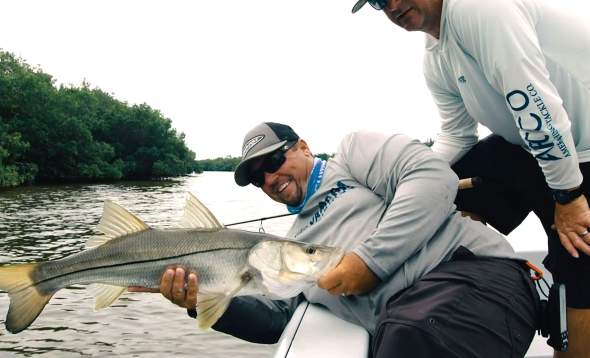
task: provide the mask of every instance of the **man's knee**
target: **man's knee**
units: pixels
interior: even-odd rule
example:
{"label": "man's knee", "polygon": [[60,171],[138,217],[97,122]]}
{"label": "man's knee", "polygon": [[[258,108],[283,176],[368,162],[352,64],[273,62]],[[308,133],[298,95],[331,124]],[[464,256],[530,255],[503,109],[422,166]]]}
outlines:
{"label": "man's knee", "polygon": [[508,234],[522,222],[533,208],[532,198],[537,197],[531,194],[539,191],[538,187],[545,185],[544,177],[533,157],[518,146],[509,143],[500,137],[492,135],[482,140],[452,167],[460,178],[464,178],[476,176],[481,178],[482,182],[478,187],[459,191],[455,203],[459,210],[474,213],[503,234]]}

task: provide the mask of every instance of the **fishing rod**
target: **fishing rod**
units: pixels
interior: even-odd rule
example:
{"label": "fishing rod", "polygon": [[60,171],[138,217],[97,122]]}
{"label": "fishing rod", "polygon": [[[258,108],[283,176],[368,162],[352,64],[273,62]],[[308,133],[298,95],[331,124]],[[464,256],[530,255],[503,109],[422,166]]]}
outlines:
{"label": "fishing rod", "polygon": [[467,178],[459,180],[458,187],[459,190],[476,188],[481,185],[483,181],[481,177],[475,176],[476,177]]}
{"label": "fishing rod", "polygon": [[287,213],[285,214],[275,215],[273,216],[265,217],[254,219],[238,222],[227,224],[223,225],[227,227],[230,226],[254,222],[261,221],[261,222],[265,220],[272,219],[289,216],[294,215],[296,214],[294,213]]}
{"label": "fishing rod", "polygon": [[[475,177],[467,178],[459,180],[458,187],[459,190],[470,189],[475,188],[481,185],[482,181],[481,177]],[[256,222],[260,221],[261,223],[266,220],[295,215],[295,213],[288,213],[284,214],[277,215],[271,216],[254,219],[238,222],[223,225],[226,227],[233,226],[241,224]]]}

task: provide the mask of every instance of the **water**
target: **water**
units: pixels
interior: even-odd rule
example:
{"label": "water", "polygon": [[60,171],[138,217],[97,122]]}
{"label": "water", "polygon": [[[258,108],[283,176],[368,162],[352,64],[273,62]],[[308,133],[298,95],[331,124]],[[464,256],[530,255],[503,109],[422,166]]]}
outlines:
{"label": "water", "polygon": [[[155,228],[170,228],[176,225],[182,214],[186,193],[191,191],[225,224],[287,212],[283,206],[268,199],[259,189],[252,187],[240,188],[234,184],[232,173],[207,172],[203,174],[166,182],[130,182],[110,184],[42,186],[18,188],[0,192],[0,263],[18,263],[57,259],[83,250],[85,241],[98,233],[95,228],[101,216],[103,201],[107,198],[114,200]],[[0,292],[0,357],[41,355],[45,357],[113,356],[134,357],[190,356],[195,357],[271,357],[275,346],[253,344],[213,331],[199,331],[194,320],[188,317],[185,310],[173,305],[159,294],[139,293],[128,293],[108,309],[94,312],[94,299],[82,285],[58,291],[35,322],[26,330],[16,335],[5,332],[4,321],[9,301],[7,294]],[[290,225],[291,217],[264,221],[265,232],[284,236]],[[260,223],[239,225],[241,229],[257,231]]]}

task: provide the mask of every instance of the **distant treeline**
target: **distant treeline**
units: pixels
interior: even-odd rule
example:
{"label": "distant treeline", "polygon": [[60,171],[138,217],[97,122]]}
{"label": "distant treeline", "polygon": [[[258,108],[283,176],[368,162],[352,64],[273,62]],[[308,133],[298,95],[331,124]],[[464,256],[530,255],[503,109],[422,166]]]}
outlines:
{"label": "distant treeline", "polygon": [[[201,171],[234,171],[239,162],[242,157],[225,156],[227,157],[221,157],[214,159],[197,160],[197,168]],[[334,154],[321,153],[315,156],[325,160],[334,156]]]}
{"label": "distant treeline", "polygon": [[225,156],[227,157],[220,157],[213,159],[197,160],[197,168],[201,171],[233,171],[239,162],[242,157]]}
{"label": "distant treeline", "polygon": [[[213,159],[197,160],[197,172],[208,171],[234,171],[239,162],[242,157],[225,156],[227,157],[220,157]],[[334,153],[329,154],[325,153],[321,153],[314,156],[323,160],[327,160],[334,157]],[[434,141],[432,139],[428,139],[422,143],[430,147],[431,147]]]}
{"label": "distant treeline", "polygon": [[0,50],[0,187],[4,187],[36,182],[63,182],[132,179],[149,179],[184,175],[198,170],[194,153],[185,146],[184,133],[178,133],[171,127],[171,121],[159,112],[145,104],[131,106],[114,98],[100,89],[93,89],[85,82],[80,87],[62,86],[56,87],[54,79],[39,68],[32,67],[12,54]]}

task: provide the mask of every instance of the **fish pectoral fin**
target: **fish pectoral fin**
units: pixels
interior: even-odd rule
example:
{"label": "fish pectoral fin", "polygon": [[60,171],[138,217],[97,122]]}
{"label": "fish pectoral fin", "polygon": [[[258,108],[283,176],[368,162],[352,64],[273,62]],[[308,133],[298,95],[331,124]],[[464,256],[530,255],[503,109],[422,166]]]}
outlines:
{"label": "fish pectoral fin", "polygon": [[204,204],[201,203],[193,194],[189,193],[186,203],[183,216],[179,224],[179,227],[184,228],[201,229],[205,229],[214,231],[222,229],[223,227],[215,217]]}
{"label": "fish pectoral fin", "polygon": [[127,287],[123,287],[110,285],[100,284],[92,284],[89,288],[93,291],[95,298],[95,310],[103,309],[108,307],[120,297],[127,289]]}
{"label": "fish pectoral fin", "polygon": [[119,237],[139,232],[150,229],[150,227],[134,215],[119,205],[109,200],[105,200],[103,215],[97,227],[97,229],[103,233],[108,237],[105,241]]}
{"label": "fish pectoral fin", "polygon": [[5,323],[6,329],[12,333],[17,333],[27,328],[39,315],[55,292],[40,292],[35,285],[31,278],[31,274],[37,264],[22,264],[20,265],[15,265],[0,267],[0,290],[7,291],[10,298],[10,303]]}
{"label": "fish pectoral fin", "polygon": [[199,329],[208,329],[212,327],[227,309],[232,299],[251,279],[248,275],[248,271],[244,271],[241,275],[240,284],[230,291],[225,293],[202,293],[197,296],[197,321]]}
{"label": "fish pectoral fin", "polygon": [[199,329],[208,329],[212,327],[227,309],[233,296],[229,294],[198,294],[197,315],[197,321]]}

